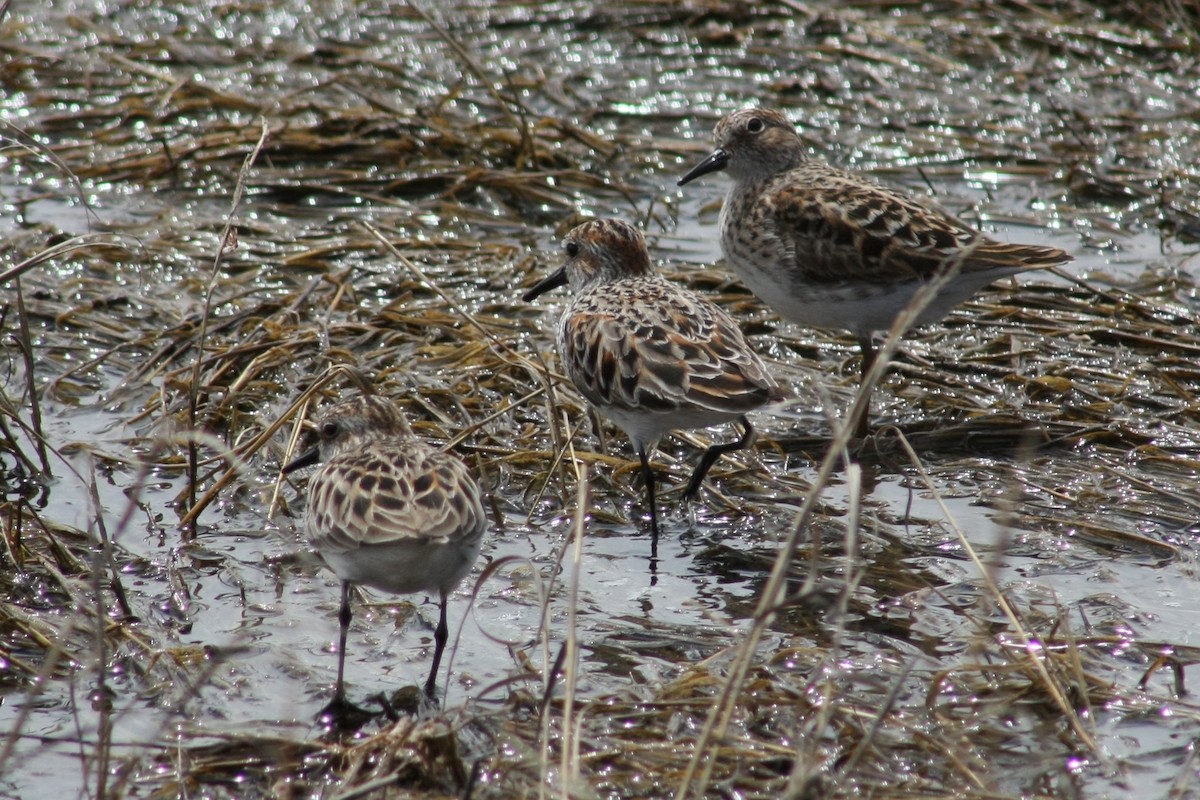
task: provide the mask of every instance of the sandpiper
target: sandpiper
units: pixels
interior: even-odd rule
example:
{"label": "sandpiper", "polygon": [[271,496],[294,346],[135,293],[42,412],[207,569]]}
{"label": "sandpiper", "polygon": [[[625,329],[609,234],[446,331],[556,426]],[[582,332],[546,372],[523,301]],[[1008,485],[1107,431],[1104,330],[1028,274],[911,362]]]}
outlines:
{"label": "sandpiper", "polygon": [[334,719],[362,712],[345,700],[344,667],[348,630],[351,619],[350,586],[355,583],[394,593],[439,592],[439,613],[432,664],[424,689],[433,698],[439,665],[448,636],[447,598],[475,563],[486,524],[480,489],[462,462],[416,438],[401,410],[392,401],[368,394],[340,403],[323,412],[317,420],[317,445],[284,467],[285,474],[321,461],[322,465],[309,481],[304,529],[308,539],[342,582],[337,681],[334,699],[321,714]]}
{"label": "sandpiper", "polygon": [[[777,110],[754,108],[728,114],[715,128],[716,149],[679,181],[680,186],[708,173],[725,169],[733,180],[718,219],[725,258],[754,293],[789,320],[811,327],[851,330],[862,351],[861,375],[865,376],[875,359],[872,334],[890,327],[918,289],[942,270],[957,270],[914,322],[919,325],[940,320],[949,310],[995,280],[1027,270],[1051,267],[1073,259],[1055,247],[1004,243],[991,239],[944,211],[859,175],[841,170],[809,156],[792,123]],[[867,435],[867,415],[857,421],[858,436]]]}
{"label": "sandpiper", "polygon": [[655,275],[642,233],[630,224],[614,219],[597,219],[574,228],[564,239],[565,265],[522,295],[526,302],[565,283],[574,295],[560,318],[556,341],[566,373],[583,396],[626,432],[640,461],[655,544],[658,533],[654,476],[649,459],[661,436],[672,430],[701,428],[729,422],[739,425],[743,434],[737,441],[707,447],[684,492],[685,499],[694,496],[710,466],[723,454],[748,446],[754,431],[745,414],[783,396],[761,359],[752,350],[737,324],[711,301]]}

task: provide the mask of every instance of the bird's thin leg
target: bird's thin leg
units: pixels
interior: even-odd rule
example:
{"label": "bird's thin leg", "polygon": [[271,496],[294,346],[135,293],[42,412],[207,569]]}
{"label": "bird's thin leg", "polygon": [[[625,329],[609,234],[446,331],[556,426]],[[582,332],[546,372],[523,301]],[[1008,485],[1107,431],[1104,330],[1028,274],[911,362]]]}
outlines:
{"label": "bird's thin leg", "polygon": [[352,617],[350,601],[351,583],[346,581],[342,581],[341,604],[338,616],[340,629],[339,634],[337,680],[334,697],[321,711],[318,718],[324,724],[330,724],[338,730],[347,731],[356,730],[375,715],[349,702],[346,698],[344,682],[344,668],[349,628]]}
{"label": "bird's thin leg", "polygon": [[342,581],[341,602],[338,618],[340,627],[339,638],[337,680],[333,704],[343,707],[346,703],[344,683],[344,668],[348,637],[348,632],[352,617],[350,601],[350,582]]}
{"label": "bird's thin leg", "polygon": [[656,509],[655,490],[655,478],[644,446],[639,445],[637,451],[641,464],[652,528],[652,558],[657,556],[657,543],[659,532]]}
{"label": "bird's thin leg", "polygon": [[439,620],[434,635],[435,646],[430,673],[425,685],[425,693],[431,699],[435,697],[436,689],[436,681],[443,653],[448,637],[447,608],[447,595],[446,591],[440,591]]}
{"label": "bird's thin leg", "polygon": [[[862,354],[860,380],[860,387],[878,357],[871,338],[869,334],[859,338],[858,343]],[[869,400],[858,419],[854,421],[855,429],[855,437],[864,439],[869,433],[870,404]]]}
{"label": "bird's thin leg", "polygon": [[684,493],[684,500],[690,500],[695,496],[705,476],[715,461],[724,454],[745,448],[752,440],[754,431],[746,416],[741,416],[735,421],[743,427],[743,435],[737,441],[711,445],[705,450],[692,476]]}
{"label": "bird's thin leg", "polygon": [[873,366],[877,356],[872,339],[870,335],[860,336],[858,342],[862,356],[861,361],[860,378],[864,379]]}

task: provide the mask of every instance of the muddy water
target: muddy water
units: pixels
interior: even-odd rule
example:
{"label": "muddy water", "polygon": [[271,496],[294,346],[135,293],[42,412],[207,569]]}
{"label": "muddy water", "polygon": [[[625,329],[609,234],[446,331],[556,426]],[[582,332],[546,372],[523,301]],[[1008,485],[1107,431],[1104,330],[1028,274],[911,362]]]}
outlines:
{"label": "muddy water", "polygon": [[[346,168],[346,193],[319,194],[336,157],[294,152],[259,161],[246,206],[241,267],[257,266],[246,288],[269,294],[294,279],[286,257],[362,219],[403,223],[463,245],[539,252],[532,265],[513,255],[490,259],[495,272],[472,284],[442,261],[428,267],[472,307],[514,302],[526,273],[555,263],[555,227],[570,210],[645,219],[653,248],[681,279],[707,281],[718,254],[714,208],[726,185],[719,176],[678,191],[673,182],[702,153],[719,114],[750,101],[785,107],[821,155],[926,193],[1005,239],[1052,244],[1076,254],[1070,272],[1099,284],[1135,287],[1149,275],[1178,271],[1182,279],[1165,302],[1193,316],[1199,303],[1191,286],[1188,165],[1196,163],[1194,118],[1171,111],[1188,105],[1186,66],[1165,70],[1142,56],[1158,34],[1113,21],[1119,35],[1096,39],[1074,22],[1056,28],[1035,15],[1002,10],[984,37],[970,8],[961,21],[872,4],[809,4],[808,16],[781,5],[726,17],[659,4],[597,12],[588,4],[440,4],[437,17],[474,57],[468,66],[430,25],[403,6],[331,3],[209,7],[14,3],[3,32],[15,61],[94,76],[90,84],[15,71],[0,109],[4,123],[37,137],[84,177],[82,196],[51,159],[0,153],[5,269],[57,234],[117,229],[148,244],[107,286],[78,261],[52,265],[26,279],[53,311],[61,287],[66,304],[171,285],[181,307],[195,309],[245,145],[178,153],[172,175],[94,167],[209,131],[252,126],[258,115],[296,125],[365,99],[406,119],[449,93],[448,105],[499,117],[491,92],[515,91],[528,111],[572,123],[619,146],[612,154],[562,147],[601,179],[590,188],[569,184],[554,202],[516,204],[500,192],[396,199],[383,193],[393,152],[368,169]],[[93,475],[100,514],[113,525],[135,501],[129,524],[113,530],[132,603],[163,659],[207,651],[206,670],[179,669],[175,683],[147,683],[119,661],[105,667],[115,692],[114,761],[129,765],[131,784],[163,782],[177,736],[192,744],[266,730],[305,740],[334,680],[337,584],[298,538],[294,516],[269,512],[279,455],[254,460],[239,485],[204,514],[195,542],[181,539],[177,499],[186,481],[177,469],[159,468],[144,485],[126,456],[162,431],[153,413],[162,379],[128,387],[118,358],[85,371],[73,402],[48,392],[43,403],[49,443],[67,454],[80,477],[58,468],[40,514],[62,524],[94,533]],[[1039,454],[924,454],[947,511],[900,458],[875,464],[864,487],[863,560],[886,554],[889,573],[866,581],[847,650],[866,659],[904,652],[928,670],[966,650],[973,628],[952,605],[979,597],[978,576],[953,528],[957,524],[1021,605],[1121,641],[1200,646],[1194,601],[1196,408],[1113,407],[1125,426],[1156,435],[1155,450],[1120,461],[1085,442]],[[578,572],[581,697],[661,685],[681,668],[733,644],[815,469],[810,453],[763,446],[749,469],[787,477],[733,509],[718,499],[668,514],[654,574],[632,473],[594,484],[594,511]],[[488,468],[500,516],[483,556],[514,561],[478,588],[463,585],[451,606],[455,646],[445,705],[499,706],[526,660],[541,666],[564,639],[571,565],[558,563],[572,512],[555,486],[535,509],[517,477]],[[82,701],[96,683],[96,662],[82,646],[70,671],[37,687],[5,682],[0,731],[16,731],[0,789],[6,797],[87,795],[95,785],[97,718]],[[765,351],[798,394],[784,414],[756,417],[765,442],[828,431],[825,410],[839,411],[853,387],[852,345],[780,324],[745,301]],[[346,675],[356,698],[422,681],[428,663],[433,607],[371,595],[355,616]],[[1169,717],[1189,719],[1161,675],[1148,688],[1161,713],[1099,716],[1101,749],[1138,765],[1123,781],[1155,795],[1174,777],[1190,732]],[[101,353],[86,330],[55,324],[50,312],[38,318],[45,382]],[[969,310],[952,319],[944,339],[913,341],[910,351],[945,365],[975,342]],[[875,411],[881,420],[937,422],[938,414],[904,396],[904,370],[884,386]],[[1133,656],[1105,661],[1103,678],[1130,692],[1148,663]],[[1049,753],[1001,789],[1027,792],[1035,776],[1071,771],[1062,753]],[[395,264],[352,252],[376,286],[403,275]],[[822,499],[835,524],[853,490],[839,478]],[[1082,787],[1102,794],[1118,783],[1109,769],[1082,773]],[[1114,349],[1085,357],[1121,368],[1150,356]],[[663,458],[678,484],[694,451],[674,447]],[[134,95],[158,111],[148,117],[105,109]],[[1150,543],[1098,537],[1081,522],[1147,538]],[[270,419],[292,398],[281,390],[254,412]],[[172,106],[189,85],[202,87],[208,103]],[[429,173],[454,166],[454,155],[431,151]],[[134,335],[156,332],[131,315],[118,318]],[[550,353],[550,336],[528,336],[529,349]],[[8,369],[9,395],[20,396],[21,370]],[[618,433],[608,432],[608,451],[628,455]],[[779,630],[769,647],[793,644],[795,632]],[[155,350],[143,341],[126,356],[131,363]],[[413,364],[435,382],[447,379],[440,368]],[[383,298],[364,289],[360,303],[378,308]],[[283,494],[299,510],[298,485]],[[481,89],[475,66],[496,83]],[[600,448],[587,424],[581,442]]]}

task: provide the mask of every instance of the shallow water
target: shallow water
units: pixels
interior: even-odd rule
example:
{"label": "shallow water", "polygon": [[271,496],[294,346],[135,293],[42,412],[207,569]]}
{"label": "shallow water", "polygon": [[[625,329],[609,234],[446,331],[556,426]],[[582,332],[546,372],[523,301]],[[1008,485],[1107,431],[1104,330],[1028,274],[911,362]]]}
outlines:
{"label": "shallow water", "polygon": [[[1063,246],[1076,256],[1069,272],[1098,286],[1161,287],[1155,276],[1178,274],[1171,294],[1155,298],[1193,321],[1195,117],[1168,111],[1189,102],[1187,69],[1146,63],[1135,40],[1111,44],[1069,25],[1050,34],[1032,17],[1004,8],[985,43],[965,8],[962,23],[904,8],[814,4],[809,18],[781,7],[694,20],[692,11],[663,3],[594,12],[588,4],[444,4],[436,10],[494,87],[406,6],[328,3],[141,8],[137,3],[12,7],[4,23],[18,69],[0,106],[7,145],[20,128],[82,176],[86,211],[71,180],[50,159],[0,151],[4,269],[46,245],[49,236],[115,230],[141,244],[118,261],[68,259],[27,274],[46,433],[79,476],[55,464],[56,478],[36,505],[43,518],[96,535],[97,505],[118,548],[123,581],[154,657],[145,677],[123,659],[105,659],[114,696],[113,760],[130,796],[170,784],[174,748],[266,731],[303,741],[318,738],[312,724],[336,674],[337,581],[303,548],[295,516],[270,512],[283,435],[201,517],[197,538],[181,532],[178,460],[142,480],[133,455],[179,423],[180,378],[160,370],[128,384],[131,370],[157,352],[164,330],[198,312],[238,166],[257,138],[257,115],[277,126],[254,169],[238,239],[224,270],[228,315],[255,301],[290,301],[297,288],[347,268],[365,319],[391,305],[400,291],[412,291],[405,314],[442,307],[432,293],[395,288],[410,278],[398,264],[361,243],[362,219],[410,238],[426,271],[461,304],[511,321],[522,353],[550,353],[549,323],[560,299],[518,308],[515,298],[556,261],[558,229],[570,211],[645,219],[654,254],[700,290],[733,294],[764,351],[797,393],[785,413],[754,417],[764,443],[725,478],[719,465],[709,482],[719,493],[679,510],[678,491],[668,493],[656,565],[632,468],[609,480],[603,465],[578,568],[579,698],[653,691],[690,665],[731,648],[817,471],[811,452],[768,443],[829,434],[825,412],[838,413],[853,394],[853,346],[775,321],[706,266],[719,259],[715,208],[725,179],[707,178],[681,191],[673,183],[708,147],[708,131],[720,113],[751,101],[772,103],[801,121],[817,153],[923,192],[1000,238]],[[1077,636],[1111,636],[1126,656],[1090,664],[1129,698],[1148,663],[1136,645],[1195,646],[1196,402],[1161,403],[1164,384],[1182,385],[1177,397],[1196,397],[1196,361],[1131,345],[1031,330],[1011,351],[1020,375],[1022,347],[1079,356],[1057,370],[1074,379],[1057,410],[1137,432],[1127,450],[1094,438],[1030,453],[1019,448],[921,453],[951,517],[902,457],[881,457],[861,490],[865,512],[857,593],[845,644],[846,664],[912,658],[922,671],[966,659],[977,620],[962,610],[984,596],[955,525],[1030,617],[1059,615]],[[452,603],[453,673],[444,706],[501,708],[528,659],[526,687],[537,696],[542,670],[567,635],[570,564],[557,565],[572,515],[573,489],[547,473],[504,463],[495,425],[468,441],[501,516],[488,536],[484,560],[514,559],[479,587],[463,585]],[[0,685],[0,730],[13,732],[0,796],[91,796],[100,716],[86,702],[98,669],[87,631],[73,630],[63,643],[77,662],[34,688],[13,669]],[[876,396],[876,420],[937,425],[965,403],[1052,423],[1038,388],[970,365],[992,366],[979,305],[955,313],[942,331],[911,336],[905,357]],[[1167,669],[1137,698],[1157,711],[1095,710],[1100,758],[1074,772],[1087,796],[1159,793],[1180,775],[1190,704],[1172,695]],[[432,644],[431,605],[373,596],[357,605],[346,678],[354,698],[423,681]],[[611,153],[563,137],[535,166],[562,175],[539,185],[542,195],[483,181],[518,174],[509,149],[448,142],[471,116],[495,120],[495,131],[513,132],[493,93],[517,92],[525,109],[617,144]],[[429,431],[465,421],[452,400],[475,367],[437,362],[430,349],[467,346],[448,322],[393,360],[430,406]],[[254,388],[259,405],[238,411],[261,426],[285,411],[296,388],[321,368],[317,352]],[[764,650],[824,643],[835,623],[803,608],[779,622]],[[1062,750],[1007,774],[997,791],[1026,795],[1045,776],[1071,772]],[[20,606],[58,630],[71,613],[37,575]],[[1088,376],[1106,370],[1146,389],[1101,408]],[[840,525],[856,489],[838,477],[822,496],[825,535]],[[673,445],[661,458],[677,491],[695,451]],[[959,389],[920,390],[919,369],[963,373]],[[43,655],[6,622],[10,655],[42,664]],[[47,383],[105,352],[117,338],[128,344],[47,391]],[[25,373],[11,347],[6,390],[20,398]],[[527,411],[541,448],[551,446],[543,405]],[[324,149],[321,125],[348,131],[344,152]],[[583,423],[576,447],[601,452],[591,425]],[[608,430],[606,452],[629,456],[619,432]],[[165,175],[143,154],[171,150]],[[301,480],[282,498],[299,514]],[[236,789],[205,786],[206,796],[235,796]],[[95,83],[62,77],[85,66]],[[1062,288],[1068,280],[1051,275],[1033,281]],[[238,345],[239,335],[215,334],[214,343]],[[407,161],[407,149],[425,147],[428,157]]]}

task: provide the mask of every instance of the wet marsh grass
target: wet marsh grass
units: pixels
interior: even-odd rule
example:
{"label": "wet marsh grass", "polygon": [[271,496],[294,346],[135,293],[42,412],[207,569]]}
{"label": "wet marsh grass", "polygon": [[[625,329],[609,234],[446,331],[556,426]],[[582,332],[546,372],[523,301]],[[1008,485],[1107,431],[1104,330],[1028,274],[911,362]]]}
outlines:
{"label": "wet marsh grass", "polygon": [[[330,35],[295,50],[278,38],[266,53],[309,77],[257,101],[244,91],[239,42],[184,26],[155,45],[127,11],[110,20],[78,13],[64,21],[80,51],[52,52],[32,39],[5,45],[37,126],[4,135],[5,158],[42,193],[85,208],[99,187],[118,187],[135,212],[65,242],[51,224],[26,222],[4,240],[3,545],[0,694],[16,708],[0,754],[0,776],[17,768],[44,700],[75,717],[81,796],[748,796],[1077,797],[1088,782],[1119,784],[1137,765],[1109,754],[1096,739],[1170,710],[1170,731],[1194,730],[1198,708],[1179,693],[1196,648],[1138,636],[1138,610],[1122,597],[1073,599],[1005,567],[1006,558],[1071,541],[1046,562],[1061,571],[1113,557],[1155,569],[1193,562],[1200,419],[1196,288],[1187,269],[1143,270],[1134,280],[1069,273],[995,288],[940,325],[906,335],[872,399],[880,434],[849,468],[841,422],[855,395],[850,344],[834,335],[782,326],[720,273],[673,267],[668,273],[733,308],[795,390],[794,416],[766,424],[756,450],[719,463],[699,504],[698,565],[754,591],[726,598],[735,624],[675,625],[630,613],[580,631],[582,539],[641,518],[634,461],[555,370],[547,306],[523,307],[515,298],[554,256],[546,242],[588,213],[634,215],[666,241],[683,209],[661,193],[659,175],[697,152],[712,109],[673,111],[654,97],[632,111],[596,101],[582,76],[495,65],[476,23],[409,4],[379,10],[358,36]],[[295,731],[184,729],[215,709],[204,693],[227,684],[239,647],[189,644],[191,586],[204,560],[221,561],[211,535],[247,509],[264,521],[293,518],[278,472],[312,403],[350,391],[364,377],[405,406],[421,435],[455,448],[490,485],[495,529],[540,536],[550,561],[497,558],[483,573],[473,604],[497,585],[527,583],[541,620],[524,641],[497,641],[513,663],[502,681],[470,687],[468,701],[338,741]],[[572,6],[545,6],[539,25],[574,16],[562,40],[626,26],[650,42],[676,24],[716,50],[785,37],[793,14],[805,28],[803,69],[784,69],[752,49],[774,100],[812,102],[816,123],[850,122],[886,69],[920,65],[909,91],[935,88],[990,52],[1032,53],[1021,91],[1056,100],[1045,88],[1064,72],[1113,93],[1112,65],[1189,56],[1189,6],[1173,3],[1174,24],[1120,3],[1101,16],[1089,5],[938,3],[938,14],[872,15],[897,3],[791,4],[741,14],[721,4],[644,3],[587,15]],[[900,145],[899,178],[962,179],[964,163],[995,165],[1006,181],[1053,183],[1053,196],[993,222],[1066,221],[1095,249],[1146,224],[1160,229],[1165,250],[1197,236],[1195,176],[1166,166],[1164,132],[1129,136],[1130,120],[1080,109],[1037,116],[878,125],[828,145],[875,160]],[[1010,539],[986,543],[954,521],[956,488],[1006,519]],[[75,470],[86,491],[84,526],[49,517],[51,478]],[[386,44],[383,14],[448,65],[441,81]],[[892,474],[941,510],[928,517],[872,499],[873,486]],[[673,441],[655,461],[676,490],[703,436]],[[78,438],[60,421],[99,406],[120,437]],[[531,7],[511,3],[491,12],[492,28],[531,31]],[[1173,797],[1195,796],[1191,757],[1179,743]],[[159,558],[126,541],[150,531],[172,544]],[[228,29],[258,23],[250,7],[222,8]],[[145,704],[170,711],[146,730],[131,723]],[[1185,87],[1192,72],[1179,67],[1159,80]],[[106,483],[123,487],[125,502],[106,506]],[[598,660],[626,671],[588,680]],[[1106,158],[1104,136],[1119,136],[1120,158]],[[972,34],[983,19],[998,36]]]}

